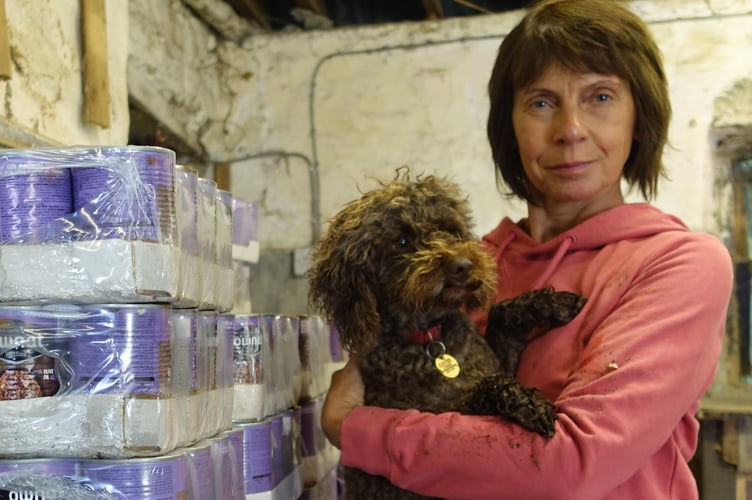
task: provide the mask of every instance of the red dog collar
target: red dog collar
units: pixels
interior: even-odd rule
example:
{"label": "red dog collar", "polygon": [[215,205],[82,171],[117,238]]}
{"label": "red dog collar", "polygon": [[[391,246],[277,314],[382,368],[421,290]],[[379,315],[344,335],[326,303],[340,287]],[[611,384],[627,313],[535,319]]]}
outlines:
{"label": "red dog collar", "polygon": [[437,324],[428,328],[427,330],[416,330],[410,333],[409,338],[412,342],[419,343],[428,343],[434,341],[440,340],[441,338],[442,327],[441,324]]}

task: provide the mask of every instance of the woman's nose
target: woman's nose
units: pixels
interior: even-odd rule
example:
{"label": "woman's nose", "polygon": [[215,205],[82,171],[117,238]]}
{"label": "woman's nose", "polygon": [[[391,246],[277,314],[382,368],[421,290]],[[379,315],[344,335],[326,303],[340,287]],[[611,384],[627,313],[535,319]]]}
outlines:
{"label": "woman's nose", "polygon": [[556,141],[569,144],[578,142],[584,138],[586,133],[580,109],[576,106],[570,105],[563,105],[557,110],[557,114],[555,134]]}

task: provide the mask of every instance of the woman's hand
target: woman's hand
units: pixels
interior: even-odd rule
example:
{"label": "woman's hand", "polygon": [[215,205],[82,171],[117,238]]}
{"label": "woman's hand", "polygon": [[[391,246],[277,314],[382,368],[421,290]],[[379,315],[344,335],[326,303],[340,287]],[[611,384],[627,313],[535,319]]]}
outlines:
{"label": "woman's hand", "polygon": [[323,431],[328,440],[337,448],[341,448],[341,431],[343,422],[354,408],[363,404],[364,400],[364,385],[355,360],[352,356],[343,368],[333,373],[330,386],[322,409],[321,422]]}

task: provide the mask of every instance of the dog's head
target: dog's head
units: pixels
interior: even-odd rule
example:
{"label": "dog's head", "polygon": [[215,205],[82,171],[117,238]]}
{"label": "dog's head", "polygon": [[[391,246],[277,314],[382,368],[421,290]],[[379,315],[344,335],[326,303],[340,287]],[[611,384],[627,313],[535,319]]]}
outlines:
{"label": "dog's head", "polygon": [[488,305],[494,294],[497,275],[492,258],[482,247],[473,232],[469,206],[457,185],[444,178],[433,176],[411,177],[409,171],[400,170],[393,181],[385,183],[348,204],[330,220],[327,230],[312,250],[312,266],[309,271],[309,300],[312,306],[338,327],[344,347],[354,353],[365,353],[374,348],[382,334],[407,335],[411,330],[428,328],[449,311],[463,308],[467,311]]}

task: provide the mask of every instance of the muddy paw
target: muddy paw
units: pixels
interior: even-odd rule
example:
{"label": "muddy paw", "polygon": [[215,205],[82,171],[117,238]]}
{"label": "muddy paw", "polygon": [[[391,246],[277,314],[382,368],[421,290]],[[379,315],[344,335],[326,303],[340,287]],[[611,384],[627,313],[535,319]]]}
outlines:
{"label": "muddy paw", "polygon": [[528,334],[535,329],[546,330],[566,324],[578,314],[586,302],[585,298],[570,292],[557,292],[550,287],[542,289],[530,291],[513,298],[502,301],[494,305],[489,312],[488,321],[488,328],[499,332],[499,334],[529,340]]}
{"label": "muddy paw", "polygon": [[585,304],[587,299],[571,292],[552,292],[550,296],[549,305],[547,312],[551,322],[551,326],[560,326],[565,324],[572,320],[580,311]]}
{"label": "muddy paw", "polygon": [[515,380],[498,374],[481,381],[474,389],[470,397],[467,401],[463,413],[482,415],[497,415],[506,420],[517,424],[531,431],[536,432],[547,438],[551,438],[555,432],[556,413],[554,404],[542,397],[536,389],[524,386]]}

